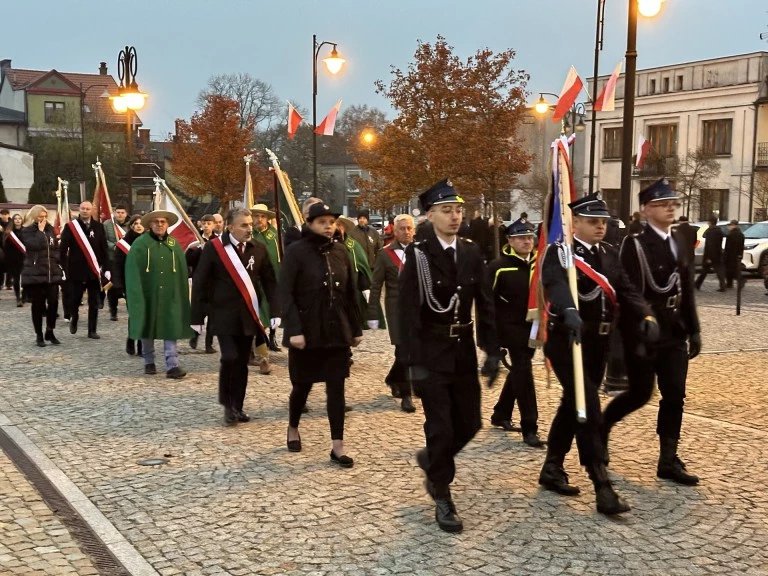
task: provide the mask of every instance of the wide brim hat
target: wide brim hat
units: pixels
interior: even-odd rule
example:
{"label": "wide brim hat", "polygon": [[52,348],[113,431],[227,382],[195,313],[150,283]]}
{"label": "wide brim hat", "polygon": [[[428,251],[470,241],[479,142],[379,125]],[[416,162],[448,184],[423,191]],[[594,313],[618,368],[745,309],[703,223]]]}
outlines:
{"label": "wide brim hat", "polygon": [[250,208],[251,214],[262,214],[266,216],[270,219],[275,218],[276,214],[274,211],[269,210],[266,204],[259,203],[261,204],[257,204]]}
{"label": "wide brim hat", "polygon": [[318,217],[330,215],[337,219],[341,216],[341,212],[335,211],[330,208],[327,204],[320,202],[311,205],[309,209],[307,219],[306,217],[307,222],[311,222]]}
{"label": "wide brim hat", "polygon": [[152,219],[159,217],[165,218],[168,222],[169,226],[172,226],[178,222],[178,215],[172,212],[163,210],[154,210],[142,216],[141,220],[142,224],[145,228],[149,228],[150,223]]}
{"label": "wide brim hat", "polygon": [[342,226],[346,229],[352,229],[357,226],[357,222],[346,216],[342,215],[337,217],[336,223]]}

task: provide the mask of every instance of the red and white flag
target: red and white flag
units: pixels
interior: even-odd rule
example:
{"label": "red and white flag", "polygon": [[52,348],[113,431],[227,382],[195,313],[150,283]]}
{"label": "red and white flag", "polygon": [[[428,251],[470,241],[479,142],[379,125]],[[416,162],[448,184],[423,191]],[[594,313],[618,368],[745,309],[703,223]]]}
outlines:
{"label": "red and white flag", "polygon": [[177,223],[170,227],[168,231],[179,243],[182,249],[185,250],[194,242],[199,242],[201,246],[203,242],[199,232],[194,226],[186,212],[172,192],[163,181],[164,192],[156,209],[163,210],[176,214],[179,217]]}
{"label": "red and white flag", "polygon": [[649,141],[641,134],[638,141],[636,161],[636,168],[642,168],[646,157],[650,151],[651,145]]}
{"label": "red and white flag", "polygon": [[553,121],[560,121],[569,111],[576,100],[584,85],[575,68],[571,66],[564,85],[560,93],[559,98],[553,116]]}
{"label": "red and white flag", "polygon": [[118,241],[125,235],[125,231],[117,224],[114,218],[111,202],[106,183],[103,171],[99,162],[94,167],[96,178],[96,187],[92,204],[99,221],[103,224],[108,221],[112,221],[115,232],[116,238]]}
{"label": "red and white flag", "polygon": [[293,139],[297,130],[299,126],[303,120],[303,118],[290,102],[288,102],[288,138]]}
{"label": "red and white flag", "polygon": [[68,194],[66,186],[62,192],[62,182],[60,179],[59,188],[57,191],[57,212],[54,224],[54,235],[59,236],[64,227],[71,219],[71,215],[68,202]]}
{"label": "red and white flag", "polygon": [[334,132],[335,122],[343,100],[340,99],[318,126],[315,128],[314,132],[318,134],[331,136]]}
{"label": "red and white flag", "polygon": [[615,108],[615,98],[616,86],[622,69],[623,61],[620,61],[609,78],[606,84],[594,104],[594,110],[599,111],[613,111]]}

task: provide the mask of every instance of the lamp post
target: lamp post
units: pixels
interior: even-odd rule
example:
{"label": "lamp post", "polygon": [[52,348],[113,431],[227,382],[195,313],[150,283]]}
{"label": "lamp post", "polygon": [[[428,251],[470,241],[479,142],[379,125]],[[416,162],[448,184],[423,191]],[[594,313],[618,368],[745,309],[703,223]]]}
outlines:
{"label": "lamp post", "polygon": [[82,83],[79,84],[80,90],[80,116],[79,114],[81,137],[81,182],[85,183],[86,164],[85,157],[84,117],[85,97],[90,90],[97,87],[101,87],[105,89],[101,96],[103,98],[109,98],[109,94],[107,90],[107,85],[101,84],[92,85],[84,90]]}
{"label": "lamp post", "polygon": [[128,165],[128,212],[133,213],[133,198],[132,175],[133,168],[132,135],[132,122],[135,111],[143,108],[147,94],[141,92],[136,82],[136,77],[138,61],[135,48],[127,46],[118,54],[118,75],[120,82],[117,96],[111,97],[115,111],[126,114],[126,146]]}
{"label": "lamp post", "polygon": [[337,43],[331,42],[323,42],[318,44],[316,35],[313,35],[313,98],[312,102],[313,150],[313,195],[317,195],[317,190],[318,186],[317,179],[317,134],[315,131],[317,127],[316,109],[317,91],[317,82],[318,70],[317,61],[320,50],[324,45],[329,45],[333,46],[330,56],[323,59],[327,69],[333,76],[339,73],[346,60],[337,52]]}

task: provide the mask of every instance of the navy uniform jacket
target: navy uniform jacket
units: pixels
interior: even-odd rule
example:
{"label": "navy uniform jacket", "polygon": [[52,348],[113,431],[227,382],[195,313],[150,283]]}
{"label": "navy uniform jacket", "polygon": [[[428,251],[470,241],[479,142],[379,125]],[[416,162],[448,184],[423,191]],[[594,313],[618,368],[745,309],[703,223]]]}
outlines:
{"label": "navy uniform jacket", "polygon": [[536,260],[534,252],[530,258],[526,260],[517,255],[508,243],[502,250],[502,255],[488,264],[488,280],[494,294],[495,319],[499,344],[507,348],[519,348],[528,346],[532,322],[527,321],[529,289],[531,278]]}
{"label": "navy uniform jacket", "polygon": [[476,304],[475,317],[478,345],[489,354],[498,354],[498,346],[494,316],[492,295],[485,271],[480,249],[472,242],[457,237],[456,262],[452,263],[435,234],[429,234],[425,241],[411,244],[406,248],[406,262],[399,278],[399,293],[398,312],[400,339],[400,359],[407,366],[422,366],[432,371],[457,374],[476,373],[478,367],[474,339],[470,336],[463,335],[460,339],[447,337],[448,326],[454,323],[454,312],[437,313],[430,309],[426,302],[421,303],[416,264],[416,251],[424,253],[428,260],[434,294],[442,307],[446,306],[454,294],[460,293],[458,323],[467,324],[472,321],[472,307]]}

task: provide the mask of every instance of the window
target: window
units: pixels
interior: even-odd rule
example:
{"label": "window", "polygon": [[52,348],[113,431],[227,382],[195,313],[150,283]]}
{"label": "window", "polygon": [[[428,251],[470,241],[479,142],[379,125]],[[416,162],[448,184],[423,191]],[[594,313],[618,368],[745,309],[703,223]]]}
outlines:
{"label": "window", "polygon": [[677,155],[677,124],[661,124],[648,126],[648,139],[650,142],[652,151],[664,158]]}
{"label": "window", "polygon": [[683,89],[683,76],[679,74],[676,78],[676,90],[678,91],[682,91]]}
{"label": "window", "polygon": [[608,211],[611,215],[616,215],[620,214],[621,196],[621,189],[611,189],[603,188],[600,190],[602,199],[607,203]]}
{"label": "window", "polygon": [[361,170],[346,170],[347,188],[347,192],[348,196],[357,195],[360,193],[359,187],[359,180],[362,176]]}
{"label": "window", "polygon": [[58,123],[64,120],[65,102],[44,102],[45,116],[45,123]]}
{"label": "window", "polygon": [[652,95],[656,93],[656,81],[655,79],[651,79],[649,83],[649,95]]}
{"label": "window", "polygon": [[731,151],[732,119],[721,119],[719,120],[703,121],[703,140],[702,145],[705,152],[714,155],[730,155]]}
{"label": "window", "polygon": [[669,92],[669,79],[670,78],[666,77],[662,79],[662,92],[665,93]]}
{"label": "window", "polygon": [[708,220],[713,215],[720,220],[728,220],[728,189],[701,189],[699,196],[699,220],[704,221]]}
{"label": "window", "polygon": [[603,131],[603,159],[621,159],[622,143],[622,128],[605,128]]}

